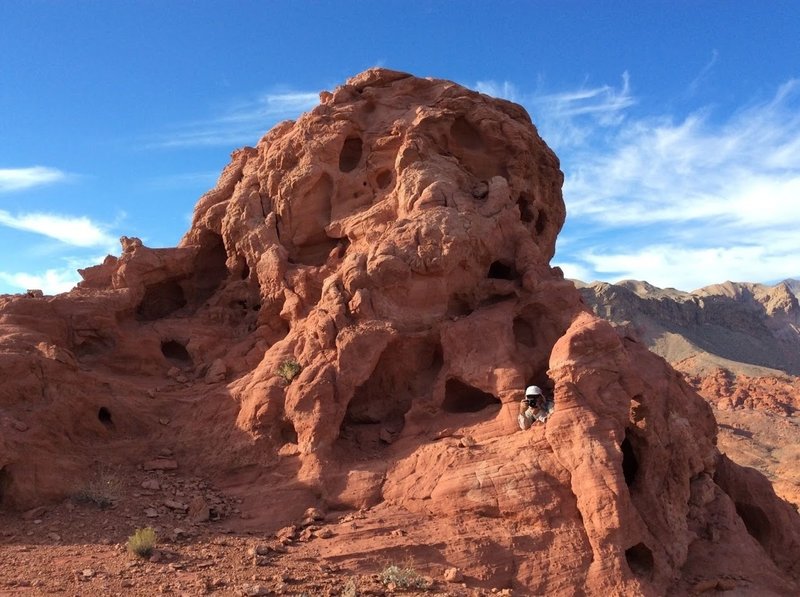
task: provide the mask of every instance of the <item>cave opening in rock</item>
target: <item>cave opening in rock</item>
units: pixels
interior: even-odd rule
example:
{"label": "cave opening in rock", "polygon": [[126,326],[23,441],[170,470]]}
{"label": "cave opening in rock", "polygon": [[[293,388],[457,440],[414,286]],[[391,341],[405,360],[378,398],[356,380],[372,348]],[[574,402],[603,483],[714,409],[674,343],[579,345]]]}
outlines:
{"label": "cave opening in rock", "polygon": [[195,293],[194,300],[197,304],[201,304],[211,297],[228,275],[228,271],[226,263],[227,255],[222,237],[218,234],[205,230],[200,237],[200,247],[194,261],[193,285]]}
{"label": "cave opening in rock", "polygon": [[622,465],[623,473],[626,484],[629,488],[633,485],[637,477],[639,466],[633,447],[628,436],[628,431],[626,431],[625,437],[621,444],[622,458]]}
{"label": "cave opening in rock", "polygon": [[109,427],[113,425],[112,417],[111,413],[107,407],[100,407],[97,415],[99,420],[104,426]]}
{"label": "cave opening in rock", "polygon": [[502,403],[494,395],[484,392],[455,378],[447,379],[445,390],[445,398],[442,404],[443,411],[450,413],[467,413],[478,412],[491,406],[495,405],[499,406]]}
{"label": "cave opening in rock", "polygon": [[625,555],[626,561],[632,573],[639,577],[651,579],[654,567],[654,559],[652,551],[643,543],[641,542],[625,550]]}
{"label": "cave opening in rock", "polygon": [[152,321],[163,318],[172,313],[185,306],[187,302],[183,289],[177,279],[169,279],[148,286],[146,287],[144,296],[136,311],[136,318],[140,321]]}
{"label": "cave opening in rock", "polygon": [[3,505],[7,492],[11,482],[11,478],[10,474],[5,466],[0,467],[0,507]]}
{"label": "cave opening in rock", "polygon": [[383,170],[377,175],[376,180],[377,185],[381,189],[385,189],[391,185],[393,179],[391,170]]}
{"label": "cave opening in rock", "polygon": [[512,325],[514,337],[517,344],[521,344],[526,347],[533,348],[536,346],[536,338],[533,326],[525,319],[521,317],[516,317],[513,321]]}
{"label": "cave opening in rock", "polygon": [[405,417],[415,399],[430,396],[434,382],[443,367],[442,349],[438,337],[426,333],[398,338],[389,343],[382,353],[368,379],[357,388],[349,402],[340,427],[339,437],[351,443],[364,447],[383,446],[397,438],[405,427]]}
{"label": "cave opening in rock", "polygon": [[174,340],[169,340],[167,341],[162,341],[161,348],[162,353],[166,359],[179,365],[190,365],[192,361],[191,357],[184,344]]}
{"label": "cave opening in rock", "polygon": [[769,542],[772,532],[771,526],[768,518],[764,511],[759,506],[741,502],[735,502],[735,506],[737,513],[744,523],[748,533],[763,546],[766,547]]}
{"label": "cave opening in rock", "polygon": [[363,148],[363,143],[360,137],[348,137],[344,143],[339,158],[339,168],[341,172],[345,173],[353,171],[358,165],[361,159]]}
{"label": "cave opening in rock", "polygon": [[115,349],[116,341],[111,337],[104,336],[100,331],[92,330],[91,332],[83,331],[79,343],[74,345],[73,352],[78,359],[87,359],[102,355],[106,355]]}
{"label": "cave opening in rock", "polygon": [[279,431],[281,438],[284,444],[298,444],[298,434],[291,420],[285,418],[281,420]]}
{"label": "cave opening in rock", "polygon": [[517,203],[520,213],[521,220],[526,223],[530,223],[534,221],[535,217],[534,213],[531,208],[530,201],[526,195],[521,194],[517,201]]}
{"label": "cave opening in rock", "polygon": [[249,278],[250,273],[250,269],[248,264],[246,260],[242,257],[240,257],[240,261],[242,265],[240,277],[244,280]]}
{"label": "cave opening in rock", "polygon": [[513,280],[517,279],[517,273],[513,265],[508,264],[501,261],[494,261],[490,266],[487,277],[493,279]]}

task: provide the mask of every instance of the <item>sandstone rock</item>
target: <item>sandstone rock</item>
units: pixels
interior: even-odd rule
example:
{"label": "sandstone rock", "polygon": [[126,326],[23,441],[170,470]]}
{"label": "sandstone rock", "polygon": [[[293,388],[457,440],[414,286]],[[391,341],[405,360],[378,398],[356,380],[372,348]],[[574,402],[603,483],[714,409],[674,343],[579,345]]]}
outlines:
{"label": "sandstone rock", "polygon": [[313,521],[317,521],[324,520],[325,514],[318,508],[314,507],[310,507],[304,512],[304,517]]}
{"label": "sandstone rock", "polygon": [[451,583],[460,582],[463,580],[463,575],[458,568],[450,567],[445,570],[443,576],[444,580]]}
{"label": "sandstone rock", "polygon": [[152,490],[159,490],[161,487],[159,481],[155,479],[145,479],[140,485],[143,489]]}
{"label": "sandstone rock", "polygon": [[162,458],[156,458],[158,459],[151,460],[144,463],[143,467],[145,471],[164,470],[174,470],[178,468],[178,463],[174,459]]}
{"label": "sandstone rock", "polygon": [[211,516],[211,510],[205,499],[201,496],[197,496],[193,498],[189,504],[187,516],[189,520],[196,523],[207,522]]}
{"label": "sandstone rock", "polygon": [[255,597],[267,595],[271,595],[271,590],[267,587],[263,585],[255,583],[257,584],[246,584],[242,585],[242,593],[248,597]]}
{"label": "sandstone rock", "polygon": [[205,376],[205,382],[209,384],[220,383],[225,381],[227,370],[225,363],[222,359],[215,359],[208,369]]}
{"label": "sandstone rock", "polygon": [[179,510],[184,511],[188,509],[188,505],[174,500],[166,500],[162,503],[168,508],[174,510]]}
{"label": "sandstone rock", "polygon": [[[0,435],[2,507],[27,508],[68,493],[67,481],[88,468],[100,449],[108,459],[146,461],[150,445],[181,445],[182,468],[213,471],[242,497],[238,525],[271,530],[301,519],[309,505],[360,511],[330,539],[311,543],[318,556],[357,569],[373,564],[375,550],[399,548],[422,559],[445,561],[487,586],[517,586],[524,594],[687,594],[697,578],[722,578],[734,567],[753,591],[797,594],[800,524],[760,483],[719,455],[713,411],[669,366],[587,310],[574,286],[548,264],[565,217],[558,160],[538,135],[523,107],[448,83],[375,68],[349,80],[297,121],[280,123],[253,147],[235,151],[215,186],[198,201],[190,228],[176,249],[151,249],[135,239],[123,239],[121,256],[72,292],[51,298],[0,297],[0,366],[4,373],[0,407],[11,417],[25,416],[29,432]],[[544,388],[557,405],[547,424],[519,433],[515,418],[522,391],[530,383]],[[227,384],[215,386],[187,374],[209,368],[218,358],[228,363]],[[174,470],[178,462],[165,457],[145,464],[145,470]],[[43,343],[74,354],[74,360],[53,358],[37,347]],[[473,437],[480,449],[465,449],[458,438]],[[36,421],[29,414],[29,397],[36,397]],[[282,541],[291,541],[297,530],[279,532]],[[303,531],[302,539],[313,538],[313,524]],[[392,536],[386,530],[400,528],[408,535]]]}

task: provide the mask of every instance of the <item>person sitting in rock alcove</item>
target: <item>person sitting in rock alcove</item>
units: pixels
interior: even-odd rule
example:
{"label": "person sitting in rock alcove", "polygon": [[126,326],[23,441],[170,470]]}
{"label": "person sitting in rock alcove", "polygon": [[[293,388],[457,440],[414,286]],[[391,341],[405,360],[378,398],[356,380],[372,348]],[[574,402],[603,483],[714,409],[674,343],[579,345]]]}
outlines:
{"label": "person sitting in rock alcove", "polygon": [[554,410],[554,401],[546,398],[540,387],[532,385],[526,388],[525,395],[520,403],[520,408],[518,418],[518,422],[521,430],[526,430],[530,428],[535,421],[544,423]]}

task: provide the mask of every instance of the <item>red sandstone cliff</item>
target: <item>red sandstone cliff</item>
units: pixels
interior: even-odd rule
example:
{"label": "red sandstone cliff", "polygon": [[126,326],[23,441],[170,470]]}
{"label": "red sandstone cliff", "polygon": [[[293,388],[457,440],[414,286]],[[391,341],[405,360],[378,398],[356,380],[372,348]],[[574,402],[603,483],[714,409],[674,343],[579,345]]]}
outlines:
{"label": "red sandstone cliff", "polygon": [[[548,265],[565,216],[558,160],[540,138],[522,107],[453,85],[376,68],[349,80],[298,121],[280,123],[254,147],[236,151],[215,188],[199,200],[190,229],[177,249],[151,249],[124,238],[122,255],[85,271],[81,287],[53,298],[9,297],[0,298],[0,362],[6,380],[0,389],[0,506],[20,509],[68,494],[96,461],[135,466],[159,447],[170,447],[182,467],[213,470],[220,482],[239,488],[249,527],[268,531],[299,518],[308,506],[343,510],[364,509],[365,521],[321,544],[316,555],[366,569],[386,555],[457,566],[478,586],[512,586],[522,594],[683,594],[694,589],[737,586],[743,594],[790,594],[798,591],[800,523],[796,511],[776,497],[765,477],[729,462],[716,448],[716,424],[710,408],[663,360],[586,310],[575,287]],[[547,424],[519,433],[515,418],[522,387],[533,382],[554,393],[557,409]],[[300,365],[296,377],[276,373]]]}

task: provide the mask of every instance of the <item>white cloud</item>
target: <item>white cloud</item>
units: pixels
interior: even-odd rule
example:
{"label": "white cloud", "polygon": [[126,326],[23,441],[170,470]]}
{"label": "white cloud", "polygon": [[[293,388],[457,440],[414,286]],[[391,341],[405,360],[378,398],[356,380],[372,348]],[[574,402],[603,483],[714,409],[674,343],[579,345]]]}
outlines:
{"label": "white cloud", "polygon": [[22,291],[30,289],[40,289],[46,294],[56,294],[68,291],[76,285],[81,278],[75,269],[49,269],[42,273],[12,273],[0,272],[0,279],[9,285]]}
{"label": "white cloud", "polygon": [[561,268],[565,278],[580,280],[586,282],[592,282],[595,278],[595,273],[591,268],[581,264],[572,262],[560,262],[556,264]]}
{"label": "white cloud", "polygon": [[[567,236],[560,240],[556,262],[562,261],[587,268],[603,279],[633,278],[687,290],[727,279],[753,281],[773,280],[798,275],[800,266],[796,256],[800,253],[800,213],[800,80],[789,80],[771,98],[750,104],[722,118],[703,105],[684,115],[658,114],[635,118],[621,112],[617,122],[583,117],[594,112],[574,113],[580,135],[558,137],[566,144],[558,150],[565,173],[564,195],[568,214]],[[608,107],[632,105],[633,100],[607,99]],[[581,98],[588,93],[558,93],[562,98]],[[626,97],[627,82],[615,96]],[[538,121],[541,131],[553,125]],[[569,143],[580,136],[580,145]]]}
{"label": "white cloud", "polygon": [[524,102],[524,98],[516,86],[512,83],[508,81],[501,82],[491,81],[479,81],[474,85],[474,89],[479,92],[494,97],[501,98],[520,103]]}
{"label": "white cloud", "polygon": [[148,147],[172,148],[221,145],[232,146],[256,143],[266,131],[279,121],[298,117],[301,113],[314,107],[319,101],[319,92],[304,92],[290,91],[282,92],[266,93],[253,100],[245,101],[231,107],[223,114],[214,118],[186,123],[176,126],[172,131],[161,134],[148,142]]}
{"label": "white cloud", "polygon": [[0,210],[0,225],[20,230],[37,233],[77,247],[107,247],[114,246],[117,240],[106,231],[103,226],[93,222],[88,217],[74,217],[43,213],[32,213],[13,215],[5,210]]}
{"label": "white cloud", "polygon": [[776,249],[755,245],[743,246],[698,248],[669,245],[650,245],[643,249],[624,252],[585,253],[584,258],[603,279],[614,281],[625,279],[645,279],[652,284],[663,288],[672,287],[684,290],[692,290],[714,283],[726,281],[753,281],[778,280],[788,277],[787,272],[798,271],[796,255],[780,248]]}
{"label": "white cloud", "polygon": [[20,168],[0,168],[0,193],[23,190],[36,187],[63,181],[67,179],[68,175],[64,172],[58,169],[40,166]]}

